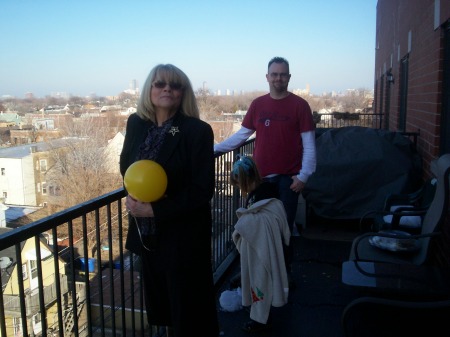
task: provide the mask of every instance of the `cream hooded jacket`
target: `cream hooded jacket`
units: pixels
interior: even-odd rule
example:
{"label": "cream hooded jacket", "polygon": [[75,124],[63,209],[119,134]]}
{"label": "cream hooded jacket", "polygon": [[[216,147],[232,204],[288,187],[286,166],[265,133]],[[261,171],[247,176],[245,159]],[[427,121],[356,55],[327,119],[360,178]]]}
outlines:
{"label": "cream hooded jacket", "polygon": [[283,251],[283,243],[288,246],[291,234],[287,223],[285,211],[282,202],[277,199],[273,198],[258,201],[249,208],[240,208],[236,211],[238,218],[232,238],[240,254],[241,270],[242,303],[245,307],[251,305],[250,318],[263,324],[267,322],[271,306],[280,307],[287,303],[289,290],[287,274]]}

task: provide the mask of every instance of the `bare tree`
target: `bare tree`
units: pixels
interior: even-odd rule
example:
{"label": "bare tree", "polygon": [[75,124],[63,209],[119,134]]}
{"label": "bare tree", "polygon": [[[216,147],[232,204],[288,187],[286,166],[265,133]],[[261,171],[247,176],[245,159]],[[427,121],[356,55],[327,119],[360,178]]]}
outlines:
{"label": "bare tree", "polygon": [[218,114],[217,105],[217,101],[206,88],[199,88],[195,93],[199,110],[200,110],[202,119],[207,120],[212,119]]}
{"label": "bare tree", "polygon": [[369,90],[359,89],[350,92],[346,95],[342,97],[341,101],[344,112],[348,112],[353,113],[358,109],[361,109],[367,106],[368,102],[368,98],[366,97],[366,93]]}
{"label": "bare tree", "polygon": [[[111,163],[107,156],[105,149],[109,139],[109,130],[108,126],[99,127],[93,122],[92,118],[87,118],[71,125],[71,129],[65,130],[67,135],[65,147],[51,150],[51,166],[47,173],[47,182],[54,192],[54,196],[49,201],[56,210],[65,209],[92,199],[109,192],[122,186],[122,179],[119,173],[112,173],[109,166],[119,164],[117,163]],[[88,220],[88,232],[94,232],[95,226],[93,215]],[[74,235],[80,238],[82,231],[81,225],[79,226],[74,226]]]}

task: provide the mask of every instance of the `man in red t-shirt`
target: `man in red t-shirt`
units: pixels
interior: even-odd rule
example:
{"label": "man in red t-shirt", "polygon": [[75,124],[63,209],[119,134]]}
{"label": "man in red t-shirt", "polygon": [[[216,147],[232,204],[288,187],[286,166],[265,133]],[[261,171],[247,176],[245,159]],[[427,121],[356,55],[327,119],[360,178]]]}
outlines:
{"label": "man in red t-shirt", "polygon": [[[269,94],[258,97],[252,102],[242,123],[241,129],[224,141],[214,146],[214,150],[218,152],[227,152],[233,150],[241,145],[252,135],[256,132],[255,148],[253,156],[260,172],[264,179],[277,185],[279,191],[280,199],[283,203],[286,213],[289,227],[292,233],[296,215],[299,195],[303,189],[308,179],[315,172],[316,164],[315,126],[313,121],[311,108],[306,100],[288,91],[288,86],[291,75],[289,71],[289,64],[287,60],[281,57],[274,57],[269,62],[266,77],[270,90]],[[289,274],[293,253],[291,244],[286,255],[287,270]]]}

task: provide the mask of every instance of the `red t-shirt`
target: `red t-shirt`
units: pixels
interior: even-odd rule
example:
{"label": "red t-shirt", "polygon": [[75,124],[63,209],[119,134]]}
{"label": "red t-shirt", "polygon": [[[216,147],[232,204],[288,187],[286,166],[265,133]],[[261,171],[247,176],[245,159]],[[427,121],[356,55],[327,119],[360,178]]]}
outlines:
{"label": "red t-shirt", "polygon": [[311,109],[307,101],[291,92],[288,96],[282,99],[272,99],[269,94],[256,98],[251,104],[244,118],[242,125],[246,128],[256,131],[256,138],[253,156],[263,177],[272,174],[280,174],[297,175],[301,167],[301,160],[303,152],[301,133],[315,130],[315,125],[313,121]]}

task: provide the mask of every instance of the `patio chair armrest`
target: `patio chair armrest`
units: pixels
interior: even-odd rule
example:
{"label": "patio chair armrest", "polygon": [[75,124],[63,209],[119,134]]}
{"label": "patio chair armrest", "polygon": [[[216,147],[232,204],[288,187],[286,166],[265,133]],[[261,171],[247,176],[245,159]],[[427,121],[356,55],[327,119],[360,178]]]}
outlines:
{"label": "patio chair armrest", "polygon": [[361,231],[362,227],[364,220],[365,220],[371,216],[380,215],[387,215],[392,214],[392,212],[383,210],[371,210],[366,212],[360,217],[359,224],[360,229]]}
{"label": "patio chair armrest", "polygon": [[414,206],[417,202],[417,197],[409,194],[392,194],[387,196],[384,205],[384,210],[391,210],[389,209],[393,206],[402,205],[409,205]]}
{"label": "patio chair armrest", "polygon": [[[426,213],[428,209],[427,208],[419,207],[413,208],[406,206],[404,207],[400,207],[389,213],[392,215],[391,225],[392,229],[398,229],[400,226],[400,222],[402,217],[409,217],[418,216],[423,217]],[[388,215],[390,214],[385,214]]]}

